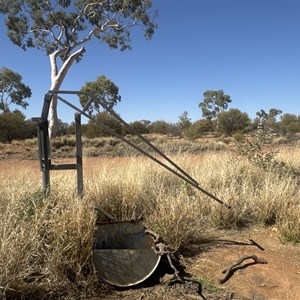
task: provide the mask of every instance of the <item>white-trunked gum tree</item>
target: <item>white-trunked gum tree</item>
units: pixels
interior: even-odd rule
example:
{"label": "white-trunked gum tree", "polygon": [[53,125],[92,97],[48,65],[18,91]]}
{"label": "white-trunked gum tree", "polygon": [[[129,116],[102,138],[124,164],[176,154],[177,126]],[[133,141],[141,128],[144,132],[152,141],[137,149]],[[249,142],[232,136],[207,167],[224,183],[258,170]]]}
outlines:
{"label": "white-trunked gum tree", "polygon": [[[152,0],[42,0],[38,1],[34,0],[1,0],[0,5],[0,13],[5,15],[5,22],[9,39],[15,44],[25,50],[31,47],[44,51],[49,57],[51,68],[51,83],[50,90],[56,91],[59,90],[67,73],[74,62],[79,62],[85,52],[84,44],[95,38],[107,44],[112,48],[118,48],[122,51],[126,49],[130,49],[130,36],[133,27],[139,27],[143,30],[144,34],[147,39],[151,38],[156,28],[156,24],[154,20],[156,12],[151,10],[152,4]],[[57,109],[57,98],[53,95],[50,107],[49,116],[49,135],[51,139],[56,135],[58,122]]]}

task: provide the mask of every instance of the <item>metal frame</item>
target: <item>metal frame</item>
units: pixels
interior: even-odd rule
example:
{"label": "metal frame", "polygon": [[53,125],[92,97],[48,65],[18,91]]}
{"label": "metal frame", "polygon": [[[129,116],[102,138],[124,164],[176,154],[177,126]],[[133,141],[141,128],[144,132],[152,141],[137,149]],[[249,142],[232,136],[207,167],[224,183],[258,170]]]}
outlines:
{"label": "metal frame", "polygon": [[[37,124],[38,141],[39,151],[40,169],[42,173],[43,183],[43,188],[45,195],[48,195],[50,188],[50,171],[61,170],[77,170],[77,195],[82,198],[83,196],[83,175],[82,152],[82,141],[81,118],[81,114],[78,112],[75,113],[75,125],[76,147],[76,163],[72,164],[53,164],[51,160],[50,143],[48,131],[49,128],[48,117],[50,105],[53,94],[48,92],[45,96],[44,101],[41,117],[36,118],[32,118]],[[66,100],[66,104],[72,107],[73,105]]]}
{"label": "metal frame", "polygon": [[[228,204],[202,188],[199,183],[163,153],[149,141],[136,131],[108,106],[102,101],[98,99],[99,104],[115,118],[129,129],[131,133],[137,136],[170,164],[176,169],[174,169],[127,139],[102,123],[98,121],[86,112],[90,107],[94,100],[92,95],[78,91],[49,91],[45,96],[41,117],[39,118],[33,118],[37,123],[39,147],[40,166],[43,174],[43,188],[46,195],[50,188],[50,170],[77,170],[77,192],[78,196],[83,197],[83,179],[82,156],[81,125],[81,117],[82,115],[91,120],[109,133],[126,143],[133,148],[138,151],[186,182],[209,197],[225,207],[230,208]],[[50,144],[48,132],[48,117],[51,100],[54,94],[56,98],[76,111],[75,115],[76,154],[76,164],[63,164],[55,165],[51,163],[50,152]],[[85,94],[89,96],[89,99],[86,104],[82,109],[79,108],[57,94],[77,94],[75,95]]]}

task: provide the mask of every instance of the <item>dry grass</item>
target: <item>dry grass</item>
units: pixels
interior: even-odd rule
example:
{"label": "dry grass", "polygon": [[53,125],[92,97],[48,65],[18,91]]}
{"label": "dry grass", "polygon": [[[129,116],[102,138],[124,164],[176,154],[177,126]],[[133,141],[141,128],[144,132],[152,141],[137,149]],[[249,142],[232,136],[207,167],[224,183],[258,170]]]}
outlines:
{"label": "dry grass", "polygon": [[[198,155],[182,154],[173,156],[174,160],[197,180],[201,183],[202,187],[230,204],[233,208],[229,211],[148,160],[141,157],[119,158],[88,158],[84,160],[85,188],[85,196],[83,200],[76,199],[75,191],[76,177],[74,171],[56,172],[51,173],[52,190],[49,197],[45,199],[39,189],[41,180],[38,165],[16,163],[12,165],[0,164],[0,241],[0,294],[13,298],[22,297],[30,299],[69,297],[77,293],[91,293],[100,287],[91,262],[91,252],[93,240],[93,232],[96,216],[93,209],[94,205],[100,206],[120,220],[130,219],[134,215],[143,215],[147,227],[159,233],[173,250],[179,250],[207,238],[217,228],[240,228],[257,224],[276,226],[285,239],[295,242],[300,242],[299,178],[292,177],[288,174],[278,174],[272,170],[262,170],[243,158],[229,152],[215,152]],[[294,167],[300,169],[300,148],[281,150],[279,158]]]}

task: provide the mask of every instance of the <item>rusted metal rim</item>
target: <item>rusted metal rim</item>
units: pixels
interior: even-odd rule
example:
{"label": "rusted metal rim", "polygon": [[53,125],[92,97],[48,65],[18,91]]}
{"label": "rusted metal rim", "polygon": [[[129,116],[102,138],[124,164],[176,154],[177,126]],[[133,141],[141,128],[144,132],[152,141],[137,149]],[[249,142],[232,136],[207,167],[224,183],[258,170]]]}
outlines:
{"label": "rusted metal rim", "polygon": [[95,240],[93,252],[93,260],[95,268],[99,276],[105,281],[113,285],[121,287],[127,287],[139,284],[148,278],[156,269],[160,261],[161,256],[156,253],[153,248],[154,241],[151,235],[145,233],[145,227],[141,221],[125,221],[121,222],[113,222],[100,224],[96,227],[95,234]]}

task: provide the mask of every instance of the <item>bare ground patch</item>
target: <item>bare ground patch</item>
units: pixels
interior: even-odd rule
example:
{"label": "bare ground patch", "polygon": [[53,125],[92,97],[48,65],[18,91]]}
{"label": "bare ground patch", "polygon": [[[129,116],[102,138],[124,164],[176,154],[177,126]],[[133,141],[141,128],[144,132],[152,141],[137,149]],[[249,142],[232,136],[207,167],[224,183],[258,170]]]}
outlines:
{"label": "bare ground patch", "polygon": [[[204,244],[194,246],[190,251],[182,257],[181,262],[185,269],[185,273],[189,275],[190,280],[176,281],[169,285],[159,283],[159,277],[164,274],[156,272],[148,281],[137,287],[129,289],[116,289],[112,287],[100,297],[89,298],[89,300],[96,300],[105,299],[109,300],[122,299],[149,300],[160,299],[171,300],[180,299],[187,300],[191,299],[226,300],[232,299],[239,300],[300,300],[300,246],[288,243],[284,243],[279,237],[276,230],[271,228],[257,227],[248,230],[219,232],[219,237],[211,240]],[[221,271],[243,256],[253,254],[266,260],[268,264],[256,264],[251,260],[247,260],[240,265],[234,268],[232,274],[224,284],[220,284],[219,280],[225,276]],[[255,245],[251,240],[255,241],[259,246]]]}

